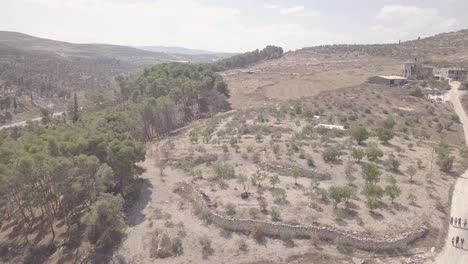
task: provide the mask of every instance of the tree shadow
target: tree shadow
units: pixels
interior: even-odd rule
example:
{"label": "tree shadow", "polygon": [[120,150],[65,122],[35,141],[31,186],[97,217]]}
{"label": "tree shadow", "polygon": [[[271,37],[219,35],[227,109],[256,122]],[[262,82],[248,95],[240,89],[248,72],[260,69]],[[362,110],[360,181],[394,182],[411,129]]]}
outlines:
{"label": "tree shadow", "polygon": [[143,213],[144,209],[150,201],[153,187],[148,179],[137,179],[134,184],[135,185],[134,189],[139,191],[133,192],[127,195],[124,207],[124,212],[126,216],[126,221],[129,226],[135,226],[145,221],[145,216]]}
{"label": "tree shadow", "polygon": [[205,261],[207,259],[214,254],[214,249],[210,247],[210,248],[203,249],[202,253],[202,257]]}
{"label": "tree shadow", "polygon": [[374,220],[380,221],[384,220],[384,216],[381,214],[375,211],[370,211],[369,214]]}
{"label": "tree shadow", "polygon": [[224,238],[228,240],[232,238],[232,231],[229,230],[224,228],[221,228],[220,233],[220,235]]}
{"label": "tree shadow", "polygon": [[401,212],[406,212],[410,209],[408,207],[396,202],[393,204],[393,208],[398,211]]}

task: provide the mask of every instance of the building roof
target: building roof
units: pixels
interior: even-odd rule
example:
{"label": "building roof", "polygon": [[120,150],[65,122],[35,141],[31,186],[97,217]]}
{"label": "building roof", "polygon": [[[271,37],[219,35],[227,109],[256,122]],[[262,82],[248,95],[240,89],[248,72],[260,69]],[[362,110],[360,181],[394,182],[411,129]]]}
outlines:
{"label": "building roof", "polygon": [[401,76],[391,75],[385,75],[383,76],[379,76],[380,78],[392,80],[405,80],[407,79]]}

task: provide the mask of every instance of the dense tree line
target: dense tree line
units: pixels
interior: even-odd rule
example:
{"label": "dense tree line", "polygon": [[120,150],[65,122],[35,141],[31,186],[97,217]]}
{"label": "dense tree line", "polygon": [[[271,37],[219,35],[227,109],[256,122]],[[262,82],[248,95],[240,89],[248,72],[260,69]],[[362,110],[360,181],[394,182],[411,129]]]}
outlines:
{"label": "dense tree line", "polygon": [[272,59],[281,57],[283,54],[283,50],[281,47],[273,46],[268,46],[261,50],[256,50],[251,52],[247,52],[224,59],[217,61],[214,65],[218,71],[222,71],[236,68],[240,68],[244,67],[260,62],[264,60]]}
{"label": "dense tree line", "polygon": [[227,100],[229,93],[228,87],[219,74],[215,73],[212,65],[196,65],[173,63],[157,65],[149,69],[145,69],[144,74],[117,78],[120,89],[120,100],[127,105],[112,113],[107,110],[107,114],[116,118],[121,118],[123,123],[127,126],[126,131],[130,131],[135,138],[145,141],[169,132],[195,119],[210,115],[217,112],[230,109]]}
{"label": "dense tree line", "polygon": [[[112,120],[99,115],[83,116],[83,120],[73,124],[60,124],[48,127],[37,124],[31,124],[22,128],[15,128],[0,131],[0,209],[2,221],[15,220],[22,228],[25,241],[30,243],[26,234],[40,223],[46,223],[54,240],[55,237],[54,220],[63,219],[67,226],[67,232],[72,232],[82,221],[87,227],[89,239],[95,243],[109,238],[109,234],[117,230],[106,228],[103,224],[108,225],[110,221],[122,222],[120,212],[122,205],[118,197],[125,197],[134,177],[143,171],[135,164],[145,159],[144,147],[135,141],[126,133],[122,133]],[[106,212],[113,214],[100,219],[94,218],[106,207],[119,206]]]}
{"label": "dense tree line", "polygon": [[[0,216],[4,222],[15,221],[23,231],[24,241],[32,246],[35,242],[26,234],[32,234],[39,224],[47,226],[53,242],[56,235],[54,223],[62,219],[67,225],[67,237],[81,225],[86,225],[85,234],[90,242],[100,245],[115,242],[113,234],[118,232],[125,226],[121,212],[125,201],[134,183],[134,178],[144,170],[136,164],[145,159],[145,150],[141,143],[174,130],[193,120],[221,111],[229,109],[229,91],[225,82],[214,70],[212,65],[195,65],[170,63],[155,66],[145,70],[142,74],[116,78],[120,88],[119,99],[120,103],[95,113],[82,113],[78,111],[79,105],[76,95],[70,107],[68,123],[50,121],[50,114],[45,110],[41,113],[44,119],[39,123],[32,123],[24,127],[16,127],[0,131]],[[7,105],[13,102],[2,103]]]}

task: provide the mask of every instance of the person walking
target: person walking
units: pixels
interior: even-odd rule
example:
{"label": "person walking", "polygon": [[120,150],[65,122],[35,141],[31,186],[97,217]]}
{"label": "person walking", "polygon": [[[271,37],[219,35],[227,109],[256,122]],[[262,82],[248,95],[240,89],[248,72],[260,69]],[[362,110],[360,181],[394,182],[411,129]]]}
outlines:
{"label": "person walking", "polygon": [[453,225],[453,217],[451,217],[450,220],[450,225]]}
{"label": "person walking", "polygon": [[461,218],[459,218],[458,220],[458,224],[461,228]]}
{"label": "person walking", "polygon": [[468,223],[467,219],[465,219],[464,222],[464,227],[465,229]]}
{"label": "person walking", "polygon": [[456,243],[456,247],[458,247],[459,241],[459,236],[456,236],[456,241],[455,239]]}
{"label": "person walking", "polygon": [[463,248],[464,244],[464,238],[461,238],[461,248]]}

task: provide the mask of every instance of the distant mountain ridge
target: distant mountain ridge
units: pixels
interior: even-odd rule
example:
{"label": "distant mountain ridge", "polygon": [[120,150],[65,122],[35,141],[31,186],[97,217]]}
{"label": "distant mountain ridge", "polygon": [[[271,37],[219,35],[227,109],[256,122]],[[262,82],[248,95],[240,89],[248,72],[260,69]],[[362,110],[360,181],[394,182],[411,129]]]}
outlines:
{"label": "distant mountain ridge", "polygon": [[65,96],[75,89],[94,89],[112,86],[114,77],[118,75],[140,72],[146,67],[168,62],[210,63],[229,56],[231,54],[199,54],[195,55],[181,54],[173,54],[150,51],[128,46],[104,44],[79,44],[53,40],[37,37],[17,32],[5,31],[0,31],[0,85],[7,86],[19,94],[28,93],[36,93],[42,96],[51,96],[58,95]]}
{"label": "distant mountain ridge", "polygon": [[196,55],[207,55],[222,54],[222,53],[204,50],[197,49],[193,49],[181,47],[171,46],[137,46],[137,48],[148,51],[154,52],[158,52],[172,54]]}

